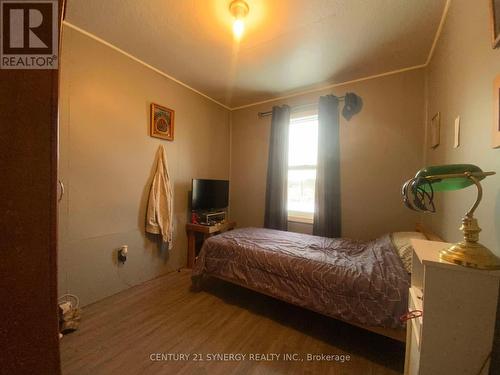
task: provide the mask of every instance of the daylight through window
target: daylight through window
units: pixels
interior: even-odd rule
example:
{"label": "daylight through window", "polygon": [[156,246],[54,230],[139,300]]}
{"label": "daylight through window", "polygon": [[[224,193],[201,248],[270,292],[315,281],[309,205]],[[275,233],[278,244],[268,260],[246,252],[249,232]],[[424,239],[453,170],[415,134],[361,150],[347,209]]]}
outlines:
{"label": "daylight through window", "polygon": [[318,136],[318,115],[292,117],[289,130],[289,150],[288,173],[288,215],[290,221],[312,222],[314,211],[314,200],[317,158]]}

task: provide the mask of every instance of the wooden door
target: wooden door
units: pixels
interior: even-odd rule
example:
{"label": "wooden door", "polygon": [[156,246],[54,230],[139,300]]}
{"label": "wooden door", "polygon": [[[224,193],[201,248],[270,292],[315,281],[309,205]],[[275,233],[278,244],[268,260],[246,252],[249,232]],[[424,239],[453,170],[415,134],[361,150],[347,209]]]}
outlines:
{"label": "wooden door", "polygon": [[[0,374],[60,374],[57,308],[57,163],[58,135],[58,70],[0,70],[0,286]],[[59,35],[61,29],[60,20],[65,1],[59,2]]]}

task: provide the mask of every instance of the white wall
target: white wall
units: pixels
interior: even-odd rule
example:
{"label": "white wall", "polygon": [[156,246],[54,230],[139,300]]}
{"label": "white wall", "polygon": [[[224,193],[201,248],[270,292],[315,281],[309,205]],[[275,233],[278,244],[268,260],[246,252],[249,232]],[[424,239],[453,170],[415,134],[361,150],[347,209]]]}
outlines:
{"label": "white wall", "polygon": [[[435,53],[426,71],[428,120],[437,112],[441,112],[441,144],[434,151],[427,146],[425,152],[426,164],[433,165],[455,163],[471,163],[480,166],[483,170],[496,171],[497,175],[485,179],[482,183],[484,191],[483,199],[475,215],[483,230],[480,234],[480,241],[500,257],[500,149],[491,149],[491,130],[493,118],[493,80],[500,72],[500,49],[492,49],[488,1],[452,0],[442,33],[437,43]],[[456,242],[462,239],[459,229],[461,218],[473,202],[476,196],[475,188],[471,187],[460,191],[440,193],[436,198],[437,214],[424,216],[427,225],[449,242]],[[490,374],[500,374],[500,324],[497,324]],[[461,144],[459,148],[453,148],[453,126],[456,115],[461,117]],[[497,323],[500,315],[497,311]]]}
{"label": "white wall", "polygon": [[[480,166],[483,170],[496,171],[497,175],[485,179],[482,183],[484,190],[484,196],[476,215],[483,230],[480,235],[480,241],[500,256],[500,149],[491,149],[491,130],[493,119],[493,78],[500,73],[500,49],[492,50],[491,41],[489,11],[487,1],[453,0],[443,30],[436,47],[435,53],[426,72],[427,78],[427,95],[428,119],[432,118],[436,112],[441,112],[441,145],[435,149],[425,148],[426,164],[433,165],[455,163],[471,163]],[[455,192],[440,193],[436,198],[437,206],[437,214],[424,216],[427,223],[448,242],[461,241],[460,220],[476,198],[475,186]],[[453,148],[454,121],[458,115],[461,119],[461,144],[459,148]]]}
{"label": "white wall", "polygon": [[[185,224],[188,220],[188,194],[192,178],[212,178],[227,179],[229,175],[229,112],[221,107],[106,46],[65,26],[63,32],[62,58],[60,145],[60,176],[66,185],[66,192],[60,206],[59,241],[59,291],[76,293],[85,305],[185,265],[186,261],[186,243]],[[174,188],[174,247],[171,251],[161,250],[157,237],[144,233],[145,211],[153,170],[155,153],[160,144],[165,146]],[[171,142],[149,137],[149,115],[151,101],[175,109],[175,140]],[[114,251],[123,244],[129,245],[129,259],[124,266],[117,266]]]}
{"label": "white wall", "polygon": [[[419,216],[404,207],[400,193],[401,184],[422,167],[422,149],[424,130],[424,71],[420,69],[336,87],[332,92],[338,96],[348,92],[354,92],[363,98],[364,106],[361,112],[348,121],[341,118],[340,138],[341,144],[341,168],[342,236],[363,239],[373,238],[391,231],[414,229]],[[287,104],[294,105],[317,102],[320,96],[331,92],[323,91],[232,111],[231,139],[231,216],[242,226],[263,226],[269,136],[271,117],[258,119],[257,112],[270,110],[273,105]],[[308,232],[304,225],[291,224],[290,230]]]}

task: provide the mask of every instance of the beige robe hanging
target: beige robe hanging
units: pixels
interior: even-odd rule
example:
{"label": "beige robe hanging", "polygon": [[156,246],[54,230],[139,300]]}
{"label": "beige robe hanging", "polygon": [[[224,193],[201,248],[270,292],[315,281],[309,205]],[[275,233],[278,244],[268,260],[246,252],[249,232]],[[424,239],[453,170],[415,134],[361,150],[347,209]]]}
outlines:
{"label": "beige robe hanging", "polygon": [[161,234],[164,242],[168,244],[168,248],[172,249],[173,231],[173,192],[170,180],[170,176],[164,147],[160,144],[156,158],[156,170],[151,187],[148,202],[146,218],[146,232],[154,234]]}

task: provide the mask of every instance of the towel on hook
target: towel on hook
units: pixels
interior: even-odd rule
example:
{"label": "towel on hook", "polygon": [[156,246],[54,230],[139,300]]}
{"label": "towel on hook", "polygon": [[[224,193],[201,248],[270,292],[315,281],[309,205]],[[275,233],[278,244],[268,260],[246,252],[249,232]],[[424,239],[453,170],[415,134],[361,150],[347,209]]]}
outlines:
{"label": "towel on hook", "polygon": [[166,155],[164,148],[161,144],[156,154],[156,169],[149,195],[146,217],[146,232],[154,234],[161,234],[164,242],[168,244],[168,249],[172,249],[173,231],[173,191],[171,185]]}

